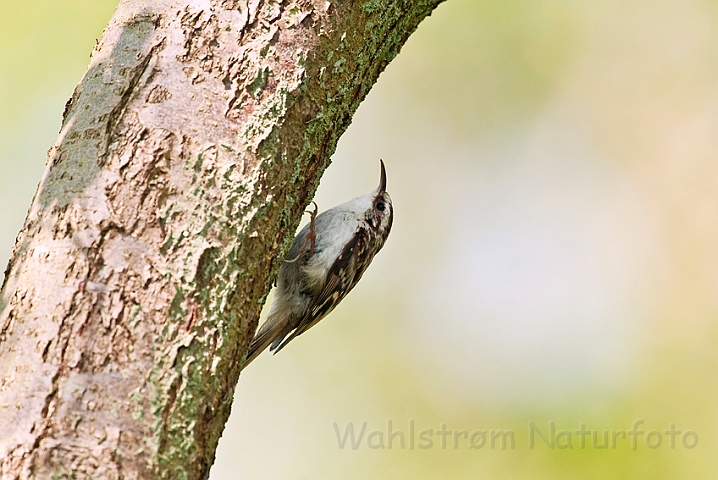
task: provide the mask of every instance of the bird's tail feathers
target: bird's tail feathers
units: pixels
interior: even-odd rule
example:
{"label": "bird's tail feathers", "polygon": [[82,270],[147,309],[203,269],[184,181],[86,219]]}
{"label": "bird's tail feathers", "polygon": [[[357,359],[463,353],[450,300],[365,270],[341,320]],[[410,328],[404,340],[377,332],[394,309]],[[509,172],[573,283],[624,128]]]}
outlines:
{"label": "bird's tail feathers", "polygon": [[244,369],[248,365],[263,351],[272,344],[282,340],[287,335],[284,331],[286,322],[284,316],[275,313],[270,315],[266,321],[261,326],[255,335],[251,343],[244,362],[241,369]]}

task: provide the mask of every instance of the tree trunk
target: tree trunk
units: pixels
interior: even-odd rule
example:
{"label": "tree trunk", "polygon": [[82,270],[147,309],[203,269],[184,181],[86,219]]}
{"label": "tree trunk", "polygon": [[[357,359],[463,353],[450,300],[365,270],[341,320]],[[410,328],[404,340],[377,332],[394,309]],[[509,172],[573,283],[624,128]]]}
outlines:
{"label": "tree trunk", "polygon": [[243,358],[274,275],[342,132],[373,83],[418,24],[441,0],[122,0],[93,53],[89,68],[66,107],[59,138],[48,154],[48,164],[7,269],[0,300],[0,478],[31,478],[206,478],[228,413]]}

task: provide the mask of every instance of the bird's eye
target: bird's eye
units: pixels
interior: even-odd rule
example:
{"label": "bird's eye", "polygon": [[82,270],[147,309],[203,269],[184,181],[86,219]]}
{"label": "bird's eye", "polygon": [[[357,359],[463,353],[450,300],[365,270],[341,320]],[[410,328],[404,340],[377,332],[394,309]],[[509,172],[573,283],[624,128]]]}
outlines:
{"label": "bird's eye", "polygon": [[376,204],[376,208],[380,211],[384,211],[385,209],[385,204],[382,202],[380,202]]}

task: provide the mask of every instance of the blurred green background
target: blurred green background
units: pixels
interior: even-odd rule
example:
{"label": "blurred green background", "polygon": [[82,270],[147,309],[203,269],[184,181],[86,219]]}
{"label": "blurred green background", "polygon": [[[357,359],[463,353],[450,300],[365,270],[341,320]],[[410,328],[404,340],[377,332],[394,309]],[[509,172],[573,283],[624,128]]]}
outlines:
{"label": "blurred green background", "polygon": [[[331,316],[276,356],[264,354],[240,377],[232,415],[219,448],[211,480],[236,479],[710,479],[718,469],[718,23],[717,1],[448,0],[418,29],[361,106],[323,179],[315,200],[323,210],[376,187],[379,157],[385,159],[396,213],[393,234],[356,289]],[[4,265],[44,167],[45,154],[58,132],[62,107],[86,68],[92,47],[111,15],[115,0],[40,0],[33,2],[0,2],[0,259]],[[643,420],[636,450],[619,436],[616,448],[596,449],[589,436],[583,450],[574,432],[570,449],[551,449],[537,437],[534,448],[529,448],[529,421],[548,437],[550,421],[560,430],[602,431],[630,430],[635,420]],[[443,449],[437,432],[444,424],[449,432],[513,431],[516,448],[471,448],[462,433],[450,434]],[[394,448],[371,449],[366,441],[388,443],[387,421],[408,440],[410,421],[417,431],[433,429],[433,448]],[[348,423],[367,427],[359,448],[339,447],[333,424],[343,433]],[[645,444],[646,432],[661,431],[662,444],[653,450]],[[682,442],[685,430],[694,430],[699,444],[687,449]],[[680,432],[673,449],[665,432],[673,423]]]}

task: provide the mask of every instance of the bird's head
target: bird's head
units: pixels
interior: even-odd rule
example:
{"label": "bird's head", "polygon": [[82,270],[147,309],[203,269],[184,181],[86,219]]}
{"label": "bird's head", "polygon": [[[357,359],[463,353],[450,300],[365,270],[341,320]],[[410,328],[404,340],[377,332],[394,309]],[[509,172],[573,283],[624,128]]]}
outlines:
{"label": "bird's head", "polygon": [[335,217],[338,212],[343,216],[361,221],[366,224],[371,231],[378,237],[383,239],[379,242],[380,248],[391,229],[393,218],[393,208],[391,199],[386,189],[386,173],[383,161],[381,161],[381,174],[379,187],[375,190],[364,195],[355,198],[349,201],[321,214],[318,218],[328,215]]}
{"label": "bird's head", "polygon": [[391,198],[386,189],[387,184],[385,167],[383,161],[380,159],[381,167],[380,184],[376,191],[368,195],[371,200],[370,206],[365,213],[365,218],[370,227],[381,237],[386,238],[390,232],[393,220],[393,208]]}

